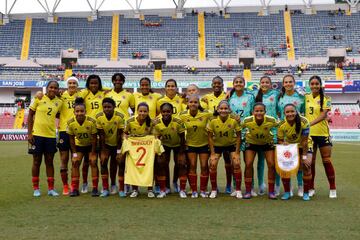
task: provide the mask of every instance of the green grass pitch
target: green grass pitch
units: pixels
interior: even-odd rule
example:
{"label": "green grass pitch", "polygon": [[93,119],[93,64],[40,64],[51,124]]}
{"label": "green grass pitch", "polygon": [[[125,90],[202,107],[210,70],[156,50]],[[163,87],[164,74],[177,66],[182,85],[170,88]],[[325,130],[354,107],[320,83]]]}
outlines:
{"label": "green grass pitch", "polygon": [[[328,199],[328,186],[321,161],[317,161],[316,189],[316,196],[309,202],[305,202],[296,196],[289,201],[269,201],[266,196],[258,197],[251,200],[238,200],[222,194],[216,199],[179,199],[177,194],[168,195],[165,199],[149,199],[143,194],[137,199],[121,199],[116,195],[105,199],[99,198],[93,198],[89,195],[82,195],[76,198],[64,197],[53,198],[46,196],[46,182],[44,165],[42,165],[40,180],[42,195],[39,199],[32,197],[31,172],[32,157],[26,154],[27,146],[26,142],[0,142],[1,157],[0,162],[0,239],[162,239],[325,239],[360,239],[360,143],[335,143],[333,150],[333,160],[336,172],[336,178],[338,193],[338,199]],[[61,181],[59,175],[59,161],[57,153],[55,162],[56,170],[56,189],[61,193]],[[219,166],[219,185],[223,191],[224,183],[224,170],[222,162]]]}

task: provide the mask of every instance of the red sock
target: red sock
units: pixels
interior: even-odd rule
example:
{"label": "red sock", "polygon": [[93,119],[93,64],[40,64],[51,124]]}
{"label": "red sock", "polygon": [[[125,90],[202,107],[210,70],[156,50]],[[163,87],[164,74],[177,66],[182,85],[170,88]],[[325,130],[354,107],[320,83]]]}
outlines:
{"label": "red sock", "polygon": [[180,189],[181,191],[185,191],[187,178],[186,176],[181,176],[179,177],[180,181]]}
{"label": "red sock", "polygon": [[327,176],[330,187],[331,191],[332,190],[336,189],[335,180],[335,171],[333,166],[331,162],[332,161],[327,161],[329,162],[323,162],[324,168],[325,168],[326,176]]}
{"label": "red sock", "polygon": [[83,164],[82,171],[82,175],[83,183],[87,183],[88,181],[88,166],[84,166]]}
{"label": "red sock", "polygon": [[245,184],[246,192],[249,193],[251,192],[252,186],[252,178],[246,178],[245,176]]}
{"label": "red sock", "polygon": [[32,177],[32,182],[33,188],[34,190],[38,190],[39,188],[39,177]]}
{"label": "red sock", "polygon": [[212,188],[212,191],[217,191],[217,171],[210,171],[210,180]]}
{"label": "red sock", "polygon": [[312,176],[309,187],[309,189],[315,189],[314,187],[315,173],[316,169],[315,171],[315,164],[313,161],[311,165],[311,170]]}
{"label": "red sock", "polygon": [[225,164],[226,178],[226,186],[231,186],[232,174],[232,168],[231,164]]}
{"label": "red sock", "polygon": [[207,189],[208,182],[209,176],[210,175],[201,175],[200,178],[200,191],[204,191],[204,193]]}
{"label": "red sock", "polygon": [[53,177],[49,177],[47,178],[48,186],[48,190],[53,190],[54,188],[54,178]]}
{"label": "red sock", "polygon": [[166,191],[166,176],[158,176],[157,179],[158,182],[160,187],[160,190],[164,192]]}
{"label": "red sock", "polygon": [[233,174],[235,179],[236,187],[236,191],[240,191],[241,189],[241,179],[242,181],[241,171],[234,170]]}
{"label": "red sock", "polygon": [[78,190],[79,188],[79,177],[72,177],[71,182],[71,191]]}
{"label": "red sock", "polygon": [[190,186],[192,191],[195,192],[197,191],[197,175],[196,173],[194,174],[189,173],[188,175],[189,183],[190,181]]}
{"label": "red sock", "polygon": [[268,187],[269,191],[267,192],[272,193],[274,193],[274,184],[275,186],[274,181],[270,181],[268,178]]}
{"label": "red sock", "polygon": [[284,191],[286,192],[290,192],[290,179],[288,178],[282,178],[283,185],[284,187]]}
{"label": "red sock", "polygon": [[61,169],[60,172],[61,177],[63,185],[66,186],[64,185],[68,185],[68,170],[66,169]]}
{"label": "red sock", "polygon": [[101,176],[102,180],[103,188],[105,190],[109,190],[109,188],[108,175],[103,175]]}
{"label": "red sock", "polygon": [[119,191],[124,191],[124,177],[120,177],[119,175],[118,179],[119,185]]}
{"label": "red sock", "polygon": [[98,177],[92,177],[92,185],[94,189],[98,189]]}
{"label": "red sock", "polygon": [[304,185],[303,183],[304,187],[304,193],[308,193],[309,191],[312,177],[311,175],[307,176],[303,175],[303,181]]}

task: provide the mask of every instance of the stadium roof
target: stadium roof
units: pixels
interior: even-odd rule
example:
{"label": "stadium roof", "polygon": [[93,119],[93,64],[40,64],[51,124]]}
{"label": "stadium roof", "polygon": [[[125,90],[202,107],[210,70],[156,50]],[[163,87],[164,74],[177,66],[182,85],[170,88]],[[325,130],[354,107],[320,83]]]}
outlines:
{"label": "stadium roof", "polygon": [[[103,11],[126,10],[159,9],[186,9],[210,7],[224,9],[228,7],[251,6],[274,6],[295,5],[328,4],[334,4],[336,0],[0,0],[0,12],[6,15],[21,13],[44,13],[53,14],[57,12],[88,12]],[[344,0],[350,2],[359,2],[359,0]]]}

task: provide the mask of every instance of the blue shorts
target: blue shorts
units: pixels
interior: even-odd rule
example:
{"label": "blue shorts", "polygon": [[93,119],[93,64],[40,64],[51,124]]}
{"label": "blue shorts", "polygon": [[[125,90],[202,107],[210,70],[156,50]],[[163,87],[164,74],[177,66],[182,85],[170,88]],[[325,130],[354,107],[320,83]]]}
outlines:
{"label": "blue shorts", "polygon": [[313,142],[313,147],[316,147],[321,148],[327,146],[332,146],[332,142],[331,141],[330,136],[311,136],[311,138]]}
{"label": "blue shorts", "polygon": [[66,131],[62,131],[60,132],[59,133],[59,137],[58,141],[57,146],[60,152],[61,151],[69,151],[70,149],[70,144],[68,132],[67,134]]}
{"label": "blue shorts", "polygon": [[29,146],[28,153],[31,154],[36,154],[51,153],[55,153],[57,152],[56,143],[56,138],[50,138],[38,136],[33,136],[34,140],[34,144],[30,147]]}
{"label": "blue shorts", "polygon": [[89,154],[91,151],[92,150],[92,146],[90,145],[88,146],[76,146],[76,152],[80,152],[84,154]]}
{"label": "blue shorts", "polygon": [[197,147],[187,146],[186,152],[189,153],[210,153],[209,146],[207,145],[199,147]]}
{"label": "blue shorts", "polygon": [[214,146],[215,153],[217,154],[221,154],[225,152],[230,152],[228,153],[235,152],[236,150],[236,146],[234,145],[230,145],[232,146]]}
{"label": "blue shorts", "polygon": [[246,150],[250,150],[253,151],[258,152],[265,151],[263,152],[274,150],[275,148],[276,147],[272,144],[259,145],[247,143],[246,146]]}

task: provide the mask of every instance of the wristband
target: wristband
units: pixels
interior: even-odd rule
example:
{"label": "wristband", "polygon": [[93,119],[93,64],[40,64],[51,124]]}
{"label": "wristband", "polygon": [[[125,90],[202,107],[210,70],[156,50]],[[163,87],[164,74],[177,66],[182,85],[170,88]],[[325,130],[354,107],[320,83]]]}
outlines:
{"label": "wristband", "polygon": [[78,157],[77,153],[73,153],[72,157],[73,155],[73,159],[74,158]]}
{"label": "wristband", "polygon": [[306,160],[307,158],[306,154],[305,156],[304,154],[302,157],[303,160]]}
{"label": "wristband", "polygon": [[121,149],[117,149],[117,154],[120,154],[121,153]]}

